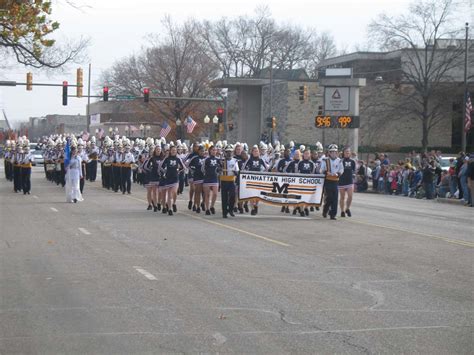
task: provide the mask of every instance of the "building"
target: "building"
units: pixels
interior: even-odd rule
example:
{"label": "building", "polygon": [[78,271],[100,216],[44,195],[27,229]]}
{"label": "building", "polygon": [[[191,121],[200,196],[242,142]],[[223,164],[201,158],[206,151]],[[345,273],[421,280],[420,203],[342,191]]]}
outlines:
{"label": "building", "polygon": [[[323,132],[314,127],[314,119],[323,103],[323,91],[318,82],[309,78],[305,71],[301,69],[291,70],[274,70],[264,69],[258,77],[248,78],[225,78],[216,80],[210,84],[215,88],[228,88],[226,134],[228,140],[246,142],[251,145],[256,144],[265,136],[274,141],[308,143],[312,144],[323,140]],[[274,129],[270,128],[269,121],[270,117],[275,117],[276,125]]]}
{"label": "building", "polygon": [[[379,147],[383,149],[398,149],[404,147],[418,148],[422,146],[423,126],[421,120],[413,114],[404,113],[404,105],[409,105],[414,96],[413,81],[408,80],[404,73],[415,72],[426,65],[432,68],[441,65],[443,59],[453,57],[456,53],[456,59],[450,64],[436,86],[436,92],[432,97],[430,109],[436,109],[439,113],[428,133],[428,143],[430,147],[459,147],[461,143],[461,123],[463,118],[464,76],[464,58],[463,54],[464,42],[455,40],[439,40],[436,51],[431,52],[431,48],[423,49],[405,49],[388,52],[358,52],[327,59],[319,64],[320,78],[324,78],[324,71],[328,68],[351,68],[355,78],[362,77],[366,78],[367,84],[360,92],[360,145],[368,147]],[[468,69],[468,83],[471,93],[474,91],[474,41],[470,41],[470,45]],[[472,132],[468,137],[468,145],[474,145]],[[435,54],[430,58],[430,52]]]}
{"label": "building", "polygon": [[35,139],[52,134],[78,134],[87,131],[87,116],[78,114],[79,115],[67,115],[51,114],[44,117],[30,117],[28,123],[22,125],[28,132],[29,139]]}

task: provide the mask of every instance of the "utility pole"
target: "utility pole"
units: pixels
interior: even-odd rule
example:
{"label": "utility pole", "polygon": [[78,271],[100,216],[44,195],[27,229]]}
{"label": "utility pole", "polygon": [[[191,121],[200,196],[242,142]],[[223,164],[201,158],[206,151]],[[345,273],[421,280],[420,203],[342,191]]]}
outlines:
{"label": "utility pole", "polygon": [[87,132],[90,132],[90,99],[91,81],[91,63],[89,63],[88,76],[88,102],[86,111],[87,119]]}
{"label": "utility pole", "polygon": [[465,152],[466,150],[467,132],[465,132],[465,126],[466,106],[468,89],[467,78],[467,74],[468,52],[468,41],[469,23],[466,22],[465,33],[465,45],[464,78],[464,97],[463,104],[464,102],[461,118],[461,150]]}

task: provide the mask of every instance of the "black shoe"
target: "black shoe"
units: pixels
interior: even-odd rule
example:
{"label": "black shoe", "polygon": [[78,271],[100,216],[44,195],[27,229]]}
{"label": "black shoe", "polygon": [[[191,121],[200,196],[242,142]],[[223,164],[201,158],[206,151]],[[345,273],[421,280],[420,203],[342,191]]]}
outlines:
{"label": "black shoe", "polygon": [[281,211],[281,213],[284,213],[285,211],[285,206],[282,206]]}
{"label": "black shoe", "polygon": [[336,216],[331,216],[330,219],[333,220],[337,220]]}
{"label": "black shoe", "polygon": [[166,214],[168,211],[166,207],[163,207],[162,212],[164,214]]}
{"label": "black shoe", "polygon": [[309,216],[309,212],[308,208],[305,208],[304,210],[304,214],[307,216]]}
{"label": "black shoe", "polygon": [[285,209],[285,213],[287,214],[291,213],[290,212],[288,205]]}
{"label": "black shoe", "polygon": [[216,208],[212,207],[211,206],[210,211],[214,216],[215,212],[215,209]]}
{"label": "black shoe", "polygon": [[172,207],[173,212],[177,212],[177,208],[176,204],[173,204]]}
{"label": "black shoe", "polygon": [[328,218],[327,217],[328,212],[323,211],[322,215],[324,218]]}
{"label": "black shoe", "polygon": [[161,204],[157,204],[157,210],[160,211],[161,209]]}
{"label": "black shoe", "polygon": [[199,214],[201,211],[200,207],[197,207],[195,210],[195,212]]}
{"label": "black shoe", "polygon": [[206,210],[205,214],[207,215],[211,215],[210,211],[208,210]]}
{"label": "black shoe", "polygon": [[77,203],[77,199],[74,199],[73,202],[76,203]]}
{"label": "black shoe", "polygon": [[126,193],[130,195],[131,193],[131,191],[129,191]]}
{"label": "black shoe", "polygon": [[27,194],[30,195],[30,192],[28,190]]}
{"label": "black shoe", "polygon": [[224,213],[223,218],[228,218],[227,215],[226,216]]}
{"label": "black shoe", "polygon": [[148,205],[147,210],[152,210],[152,205]]}
{"label": "black shoe", "polygon": [[314,212],[314,208],[312,205],[310,208],[311,213],[312,212]]}
{"label": "black shoe", "polygon": [[125,191],[123,191],[122,194],[125,194]]}
{"label": "black shoe", "polygon": [[243,214],[244,213],[244,209],[240,207],[239,209],[238,207],[239,214]]}
{"label": "black shoe", "polygon": [[297,208],[294,209],[292,214],[295,215],[296,215],[297,211]]}
{"label": "black shoe", "polygon": [[230,216],[235,217],[235,215],[233,211],[234,210],[231,210],[228,212]]}
{"label": "black shoe", "polygon": [[258,214],[258,207],[254,207],[251,212],[251,216],[252,214],[254,216]]}
{"label": "black shoe", "polygon": [[205,206],[204,202],[201,202],[200,207],[201,205],[201,210],[205,210]]}
{"label": "black shoe", "polygon": [[249,209],[248,204],[244,204],[244,209],[247,214],[249,211]]}
{"label": "black shoe", "polygon": [[348,209],[347,208],[345,212],[348,217],[351,217],[351,211]]}
{"label": "black shoe", "polygon": [[153,209],[154,212],[157,212],[158,210],[157,206],[154,206]]}
{"label": "black shoe", "polygon": [[318,211],[321,209],[318,207],[315,208],[317,212]]}
{"label": "black shoe", "polygon": [[236,207],[234,207],[233,210],[234,213],[237,213],[238,212],[238,208]]}
{"label": "black shoe", "polygon": [[300,215],[301,217],[305,217],[305,213],[304,210],[300,210]]}
{"label": "black shoe", "polygon": [[191,201],[189,201],[188,204],[188,209],[191,210],[193,206],[193,202]]}
{"label": "black shoe", "polygon": [[24,194],[25,195],[28,193],[25,191]]}
{"label": "black shoe", "polygon": [[173,212],[170,208],[168,211],[168,215],[172,216],[173,214]]}
{"label": "black shoe", "polygon": [[196,207],[194,204],[192,207],[192,211],[196,211]]}
{"label": "black shoe", "polygon": [[344,213],[342,210],[341,215],[341,217],[346,217],[345,211]]}

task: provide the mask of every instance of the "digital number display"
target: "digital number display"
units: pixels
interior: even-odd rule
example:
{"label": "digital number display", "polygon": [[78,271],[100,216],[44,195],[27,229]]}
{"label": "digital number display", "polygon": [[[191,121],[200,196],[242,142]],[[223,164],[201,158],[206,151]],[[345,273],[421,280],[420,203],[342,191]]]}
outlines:
{"label": "digital number display", "polygon": [[335,116],[322,115],[315,117],[315,124],[316,128],[359,128],[359,116],[347,116],[349,115]]}

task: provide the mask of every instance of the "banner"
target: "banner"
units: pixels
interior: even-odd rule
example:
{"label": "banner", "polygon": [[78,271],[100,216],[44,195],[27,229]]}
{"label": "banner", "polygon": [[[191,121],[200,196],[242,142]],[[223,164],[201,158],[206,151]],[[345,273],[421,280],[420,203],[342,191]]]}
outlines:
{"label": "banner", "polygon": [[320,206],[322,202],[323,188],[325,179],[325,175],[289,174],[281,173],[249,172],[241,171],[239,177],[240,181],[239,188],[239,200],[242,201],[253,199],[258,199],[269,204],[296,206],[303,205],[316,206]]}

